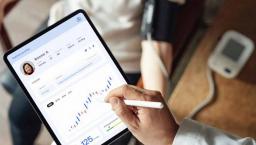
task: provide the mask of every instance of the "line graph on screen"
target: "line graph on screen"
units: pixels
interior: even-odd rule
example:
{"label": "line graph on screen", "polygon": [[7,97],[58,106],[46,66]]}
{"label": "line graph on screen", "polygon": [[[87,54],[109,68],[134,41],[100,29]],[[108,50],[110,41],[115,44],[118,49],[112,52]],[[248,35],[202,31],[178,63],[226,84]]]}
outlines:
{"label": "line graph on screen", "polygon": [[68,131],[72,131],[74,129],[78,127],[83,120],[86,120],[86,115],[88,115],[92,105],[96,102],[95,97],[105,97],[110,89],[111,89],[112,85],[113,78],[112,77],[108,77],[105,83],[103,88],[97,90],[91,91],[84,97],[84,101],[80,102],[82,103],[82,106],[80,110],[75,113],[74,114],[72,124],[69,126]]}

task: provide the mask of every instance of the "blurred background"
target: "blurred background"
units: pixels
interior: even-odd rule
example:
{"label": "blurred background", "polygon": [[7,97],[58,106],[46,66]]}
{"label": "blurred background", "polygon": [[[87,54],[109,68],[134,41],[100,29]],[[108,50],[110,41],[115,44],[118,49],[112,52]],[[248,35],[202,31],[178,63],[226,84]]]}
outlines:
{"label": "blurred background", "polygon": [[[230,29],[238,31],[247,36],[255,42],[256,40],[256,21],[252,17],[256,12],[253,8],[256,4],[255,0],[244,0],[242,3],[238,0],[188,0],[186,4],[182,5],[181,10],[177,16],[177,26],[174,34],[176,38],[173,46],[178,50],[175,54],[175,61],[173,65],[173,69],[168,88],[168,93],[166,99],[177,120],[180,121],[190,113],[190,111],[203,101],[209,90],[206,75],[206,63],[210,54],[223,34]],[[255,78],[256,69],[255,64],[256,56],[255,51],[241,73],[236,79],[227,79],[215,73],[214,78],[216,82],[217,90],[216,97],[214,101],[197,114],[194,119],[243,137],[248,136],[256,137],[256,111],[255,107],[256,97],[256,91]],[[27,39],[38,31],[43,23],[47,20],[51,6],[57,1],[55,0],[20,0],[22,1],[10,0],[11,4],[5,5],[7,0],[0,0],[0,13],[4,13],[0,19],[2,23],[0,31],[1,44],[1,58],[5,51]],[[9,126],[8,111],[12,97],[0,84],[0,145],[12,145]],[[36,141],[36,145],[49,145],[52,140],[46,129],[44,127]],[[4,76],[7,68],[0,58],[0,77]]]}
{"label": "blurred background", "polygon": [[[33,35],[43,22],[47,19],[49,12],[50,8],[56,0],[22,0],[17,3],[8,13],[5,17],[4,20],[5,27],[8,32],[9,37],[13,46],[15,46]],[[8,110],[12,97],[3,89],[1,84],[0,89],[0,145],[12,145],[11,136],[9,126],[8,114]],[[44,128],[38,139],[37,144],[44,145],[49,145],[52,140],[47,131]],[[0,71],[2,75],[6,69],[6,67],[2,59],[0,59]],[[2,58],[4,49],[1,45],[1,57]],[[0,4],[4,3],[4,1],[0,0]]]}

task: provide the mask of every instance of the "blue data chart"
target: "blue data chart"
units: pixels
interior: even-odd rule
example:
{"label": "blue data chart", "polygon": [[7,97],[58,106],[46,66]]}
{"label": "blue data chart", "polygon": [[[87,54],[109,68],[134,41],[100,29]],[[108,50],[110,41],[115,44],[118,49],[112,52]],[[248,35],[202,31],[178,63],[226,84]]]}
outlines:
{"label": "blue data chart", "polygon": [[84,98],[85,98],[83,102],[82,102],[83,104],[81,110],[80,110],[76,113],[75,114],[73,120],[74,120],[73,124],[70,125],[69,130],[70,131],[71,131],[79,126],[80,122],[81,122],[83,117],[86,117],[84,116],[88,113],[88,109],[89,111],[91,104],[92,106],[95,100],[93,99],[96,97],[105,97],[110,89],[112,85],[112,79],[113,81],[112,77],[108,77],[106,81],[106,83],[102,89],[97,90],[89,92]]}

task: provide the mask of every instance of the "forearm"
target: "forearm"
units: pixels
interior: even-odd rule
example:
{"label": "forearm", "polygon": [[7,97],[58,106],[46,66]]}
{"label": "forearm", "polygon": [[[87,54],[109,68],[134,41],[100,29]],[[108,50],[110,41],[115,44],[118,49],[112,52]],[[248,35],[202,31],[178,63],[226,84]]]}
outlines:
{"label": "forearm", "polygon": [[171,70],[172,60],[172,46],[170,43],[157,41],[153,41],[154,48],[153,49],[155,50],[150,49],[151,45],[150,42],[146,40],[142,42],[142,48],[141,67],[142,78],[144,86],[144,88],[153,90],[157,90],[161,92],[164,96],[166,94],[166,90],[168,81],[168,76],[165,76],[163,72],[160,67],[160,66],[155,57],[155,52],[159,56],[167,70],[168,74],[169,74]]}

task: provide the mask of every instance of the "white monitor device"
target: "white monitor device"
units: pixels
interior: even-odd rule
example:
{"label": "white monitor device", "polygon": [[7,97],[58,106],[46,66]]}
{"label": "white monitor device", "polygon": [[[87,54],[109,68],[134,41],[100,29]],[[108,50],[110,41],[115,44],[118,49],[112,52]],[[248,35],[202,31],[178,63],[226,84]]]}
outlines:
{"label": "white monitor device", "polygon": [[227,31],[218,43],[214,51],[210,56],[209,61],[208,59],[208,64],[210,68],[226,78],[233,78],[237,76],[246,63],[249,58],[253,52],[254,48],[254,44],[252,40],[242,34],[235,31]]}
{"label": "white monitor device", "polygon": [[123,122],[118,118],[112,110],[110,105],[95,100],[94,97],[105,97],[110,90],[127,83],[123,72],[106,45],[84,11],[78,10],[52,26],[6,53],[4,57],[6,63],[22,87],[30,102],[49,131],[57,144],[68,145],[91,145],[108,144],[126,132],[127,128]]}

